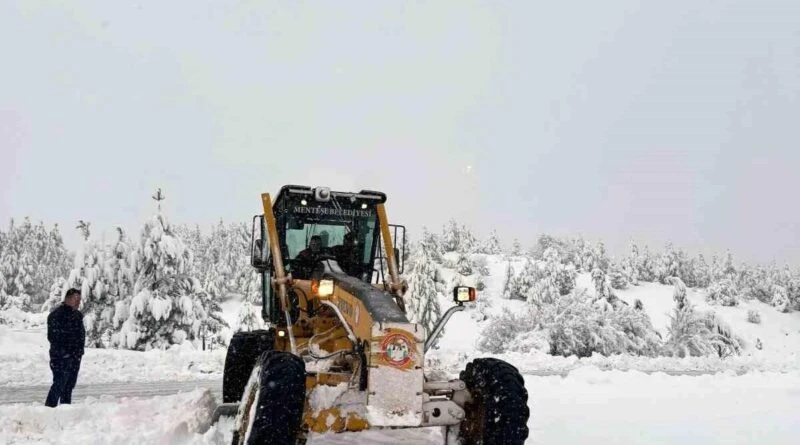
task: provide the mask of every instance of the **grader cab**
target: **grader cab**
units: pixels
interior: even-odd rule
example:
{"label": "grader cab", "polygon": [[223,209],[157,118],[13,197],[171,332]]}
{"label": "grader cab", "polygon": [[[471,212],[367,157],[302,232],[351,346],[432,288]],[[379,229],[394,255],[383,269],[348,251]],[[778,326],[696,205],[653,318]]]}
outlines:
{"label": "grader cab", "polygon": [[302,445],[312,433],[362,431],[367,429],[441,427],[446,444],[479,445],[522,445],[528,436],[529,411],[524,383],[516,368],[500,360],[488,358],[472,360],[457,380],[431,381],[425,375],[424,355],[433,345],[450,316],[477,298],[474,287],[453,288],[454,306],[446,312],[431,333],[407,318],[404,302],[407,285],[402,281],[405,228],[388,223],[385,207],[386,195],[378,191],[338,192],[329,189],[290,185],[282,187],[274,202],[269,194],[262,194],[263,213],[254,217],[251,263],[262,276],[262,313],[267,329],[235,333],[228,348],[223,374],[223,402],[214,415],[235,415],[232,444]]}

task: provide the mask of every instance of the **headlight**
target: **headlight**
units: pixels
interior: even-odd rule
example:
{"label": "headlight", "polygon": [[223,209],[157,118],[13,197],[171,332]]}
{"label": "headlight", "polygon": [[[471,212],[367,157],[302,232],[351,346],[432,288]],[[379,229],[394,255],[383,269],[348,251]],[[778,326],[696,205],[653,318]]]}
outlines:
{"label": "headlight", "polygon": [[474,287],[462,286],[458,286],[453,289],[453,298],[456,303],[462,303],[475,301],[476,297],[476,290]]}
{"label": "headlight", "polygon": [[324,279],[319,281],[317,288],[317,292],[316,293],[318,297],[325,297],[333,295],[334,291],[334,284],[333,280]]}

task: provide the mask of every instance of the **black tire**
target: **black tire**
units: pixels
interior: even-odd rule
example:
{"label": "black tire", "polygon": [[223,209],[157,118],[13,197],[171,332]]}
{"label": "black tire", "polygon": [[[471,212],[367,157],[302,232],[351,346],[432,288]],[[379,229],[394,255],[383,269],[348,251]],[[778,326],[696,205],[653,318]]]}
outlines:
{"label": "black tire", "polygon": [[261,356],[246,386],[235,422],[232,445],[259,445],[263,444],[278,445],[296,445],[300,432],[306,396],[305,391],[305,363],[299,357],[287,352],[277,351],[268,351]]}
{"label": "black tire", "polygon": [[504,361],[492,358],[479,358],[469,363],[459,377],[464,381],[471,396],[471,401],[465,405],[466,416],[459,429],[459,435],[463,445],[523,445],[530,434],[527,425],[529,419],[528,394],[522,377],[516,368]]}
{"label": "black tire", "polygon": [[234,403],[240,401],[245,386],[250,376],[257,359],[262,353],[273,349],[274,341],[274,330],[257,330],[246,332],[238,332],[233,335],[228,348],[225,361],[223,377],[223,403]]}

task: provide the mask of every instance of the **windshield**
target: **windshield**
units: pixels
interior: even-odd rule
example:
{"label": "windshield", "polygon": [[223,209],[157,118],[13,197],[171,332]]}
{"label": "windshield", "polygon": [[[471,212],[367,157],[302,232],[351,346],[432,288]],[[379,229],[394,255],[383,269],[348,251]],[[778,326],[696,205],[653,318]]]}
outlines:
{"label": "windshield", "polygon": [[[287,252],[290,259],[303,258],[302,252],[311,253],[310,245],[313,237],[318,237],[319,253],[333,255],[340,262],[353,262],[360,266],[364,266],[370,263],[375,235],[376,221],[375,217],[355,217],[353,218],[333,221],[327,220],[313,220],[302,222],[295,220],[287,221],[285,235]],[[346,236],[352,239],[350,244],[345,242]]]}

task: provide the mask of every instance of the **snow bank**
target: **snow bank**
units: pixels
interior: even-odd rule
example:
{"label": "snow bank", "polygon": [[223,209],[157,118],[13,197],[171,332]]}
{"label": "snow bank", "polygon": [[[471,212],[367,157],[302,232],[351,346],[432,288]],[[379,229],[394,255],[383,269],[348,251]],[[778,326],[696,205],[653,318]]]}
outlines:
{"label": "snow bank", "polygon": [[210,430],[211,415],[217,402],[209,390],[196,390],[188,393],[171,396],[144,398],[90,398],[80,404],[62,405],[54,409],[35,404],[21,404],[0,406],[0,437],[3,443],[25,444],[44,443],[56,445],[93,444],[177,444],[218,444],[225,443],[222,431],[226,425],[221,424]]}

